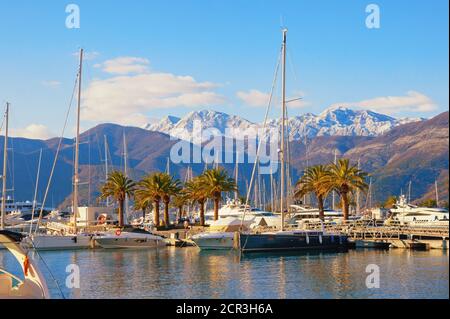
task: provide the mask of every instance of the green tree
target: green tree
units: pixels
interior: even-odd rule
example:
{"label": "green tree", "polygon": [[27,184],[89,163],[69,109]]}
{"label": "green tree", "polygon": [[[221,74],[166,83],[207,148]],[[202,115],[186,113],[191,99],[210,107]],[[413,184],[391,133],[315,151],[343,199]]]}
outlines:
{"label": "green tree", "polygon": [[153,222],[155,226],[159,226],[160,222],[160,204],[163,197],[166,193],[167,183],[167,178],[165,173],[156,172],[146,176],[137,184],[137,188],[135,194],[139,200],[153,202],[154,210],[153,218]]}
{"label": "green tree", "polygon": [[111,196],[118,204],[118,219],[119,225],[121,228],[124,224],[123,211],[124,213],[124,203],[127,196],[130,198],[134,195],[135,186],[135,182],[125,176],[125,174],[119,171],[115,170],[109,174],[107,179],[105,183],[101,188],[101,193],[100,198],[105,199]]}
{"label": "green tree", "polygon": [[395,204],[397,200],[396,196],[389,196],[383,204],[383,207],[386,208],[392,208],[394,204]]}
{"label": "green tree", "polygon": [[296,198],[300,198],[309,193],[313,193],[317,199],[319,211],[319,218],[324,221],[324,200],[331,190],[332,186],[330,183],[328,183],[330,171],[328,166],[322,165],[317,165],[315,166],[309,167],[305,170],[305,174],[299,179],[296,185],[296,189],[294,195]]}
{"label": "green tree", "polygon": [[177,216],[177,220],[178,219],[184,216],[184,207],[188,204],[189,200],[185,193],[185,190],[183,190],[173,198],[172,202],[172,206],[178,210]]}
{"label": "green tree", "polygon": [[199,176],[186,183],[185,188],[185,192],[189,199],[194,202],[198,203],[200,212],[200,225],[205,226],[205,203],[208,197],[208,190],[205,186],[203,179]]}
{"label": "green tree", "polygon": [[134,209],[138,211],[139,210],[141,210],[143,215],[143,219],[145,219],[145,216],[148,209],[152,210],[152,202],[149,197],[145,197],[141,198],[140,196],[141,194],[135,190],[134,200],[135,199],[134,205]]}
{"label": "green tree", "polygon": [[162,199],[164,203],[164,223],[167,228],[170,224],[170,218],[169,214],[170,202],[171,198],[176,195],[180,192],[182,188],[181,186],[181,182],[170,175],[166,173],[162,173],[163,176],[162,179],[164,183],[162,190],[163,190],[162,197]]}
{"label": "green tree", "polygon": [[205,171],[200,177],[203,181],[208,193],[208,197],[212,198],[214,202],[214,220],[218,220],[219,214],[218,212],[221,199],[222,199],[222,192],[227,192],[236,191],[237,187],[234,179],[228,176],[227,172],[222,168],[218,168],[216,169],[210,169]]}
{"label": "green tree", "polygon": [[436,200],[434,199],[428,199],[424,200],[421,204],[420,202],[420,206],[432,208],[433,207],[437,207]]}
{"label": "green tree", "polygon": [[327,187],[336,191],[340,195],[343,213],[344,217],[344,221],[347,221],[349,216],[349,209],[350,199],[349,194],[359,189],[363,192],[367,192],[368,186],[365,180],[368,174],[361,170],[355,165],[351,165],[348,159],[341,159],[337,162],[329,165],[329,173],[326,181]]}

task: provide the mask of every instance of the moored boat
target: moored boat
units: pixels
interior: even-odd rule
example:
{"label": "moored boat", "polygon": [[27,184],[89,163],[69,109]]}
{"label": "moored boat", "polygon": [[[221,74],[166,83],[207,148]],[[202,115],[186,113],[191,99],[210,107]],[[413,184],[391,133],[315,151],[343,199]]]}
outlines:
{"label": "moored boat", "polygon": [[109,232],[105,234],[98,236],[94,237],[97,244],[103,248],[109,249],[114,248],[152,248],[159,247],[167,245],[166,239],[160,236],[151,233],[141,229],[136,228],[126,231],[122,231],[119,229],[113,232]]}
{"label": "moored boat", "polygon": [[197,234],[191,237],[191,239],[195,244],[198,247],[203,250],[227,250],[235,248],[235,233],[243,229],[248,229],[249,223],[234,217],[224,217],[210,224],[209,231]]}
{"label": "moored boat", "polygon": [[292,230],[294,231],[284,231],[270,232],[258,234],[252,234],[240,233],[239,242],[240,240],[240,248],[242,252],[280,251],[291,251],[314,250],[330,250],[344,248],[348,248],[348,240],[347,236],[336,234],[327,234],[321,231]]}
{"label": "moored boat", "polygon": [[28,257],[28,253],[20,244],[23,237],[21,234],[5,230],[0,230],[0,246],[4,247],[13,255],[20,265],[24,278],[21,279],[7,271],[0,268],[0,299],[50,299],[50,294],[45,279],[38,267],[31,258]]}

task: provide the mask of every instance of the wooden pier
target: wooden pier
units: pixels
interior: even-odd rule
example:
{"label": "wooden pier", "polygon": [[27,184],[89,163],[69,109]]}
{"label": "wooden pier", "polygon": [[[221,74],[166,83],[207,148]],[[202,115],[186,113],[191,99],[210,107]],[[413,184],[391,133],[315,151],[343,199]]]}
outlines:
{"label": "wooden pier", "polygon": [[[326,231],[346,234],[353,241],[359,240],[379,242],[387,242],[391,243],[391,247],[399,248],[418,249],[449,249],[449,227],[421,227],[399,226],[374,226],[369,223],[354,222],[341,225],[324,225]],[[322,225],[309,225],[308,229],[321,229]]]}

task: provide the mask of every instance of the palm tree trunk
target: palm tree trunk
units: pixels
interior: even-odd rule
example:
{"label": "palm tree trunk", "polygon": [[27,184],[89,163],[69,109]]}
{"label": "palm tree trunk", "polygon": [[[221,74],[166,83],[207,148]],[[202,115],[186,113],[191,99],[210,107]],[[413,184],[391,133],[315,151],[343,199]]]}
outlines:
{"label": "palm tree trunk", "polygon": [[342,205],[343,214],[344,222],[346,222],[348,220],[349,216],[349,206],[347,193],[341,193],[341,197]]}
{"label": "palm tree trunk", "polygon": [[154,202],[154,214],[153,218],[155,226],[158,227],[159,225],[159,202],[160,201],[156,200]]}
{"label": "palm tree trunk", "polygon": [[323,197],[321,196],[317,196],[319,212],[319,219],[323,221],[324,221],[324,210]]}
{"label": "palm tree trunk", "polygon": [[142,210],[143,216],[143,220],[145,221],[146,210],[144,207]]}
{"label": "palm tree trunk", "polygon": [[200,202],[200,225],[203,226],[205,225],[205,220],[204,207],[205,209],[204,205],[204,202]]}
{"label": "palm tree trunk", "polygon": [[178,214],[177,219],[181,219],[181,218],[183,215],[183,206],[179,206],[178,209]]}
{"label": "palm tree trunk", "polygon": [[168,227],[170,225],[169,214],[169,201],[164,201],[164,222],[166,227]]}
{"label": "palm tree trunk", "polygon": [[123,200],[119,200],[118,203],[118,223],[119,227],[123,227],[123,214],[124,206],[124,202]]}
{"label": "palm tree trunk", "polygon": [[217,221],[219,218],[219,207],[220,197],[216,196],[214,198],[214,221]]}

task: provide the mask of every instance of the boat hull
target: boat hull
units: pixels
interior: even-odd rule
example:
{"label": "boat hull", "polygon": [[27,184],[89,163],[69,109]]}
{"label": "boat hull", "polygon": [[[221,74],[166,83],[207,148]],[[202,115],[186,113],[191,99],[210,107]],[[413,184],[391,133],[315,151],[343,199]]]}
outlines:
{"label": "boat hull", "polygon": [[382,249],[386,250],[390,248],[391,243],[387,242],[379,241],[357,240],[355,242],[355,247],[358,248],[365,248],[378,249]]}
{"label": "boat hull", "polygon": [[310,235],[306,236],[302,234],[244,234],[240,233],[240,246],[242,252],[282,251],[326,250],[344,249],[348,248],[348,241],[346,236],[338,235]]}
{"label": "boat hull", "polygon": [[92,237],[90,236],[75,235],[71,236],[64,236],[44,235],[31,237],[32,242],[31,246],[38,250],[56,250],[85,249],[90,248]]}
{"label": "boat hull", "polygon": [[216,236],[212,235],[206,236],[192,236],[192,240],[196,245],[198,247],[202,250],[229,250],[234,248],[234,233],[224,234],[220,234]]}
{"label": "boat hull", "polygon": [[159,247],[168,245],[164,240],[151,239],[139,238],[122,238],[96,238],[96,243],[103,248],[108,249],[130,249],[128,248],[137,249],[143,249]]}

